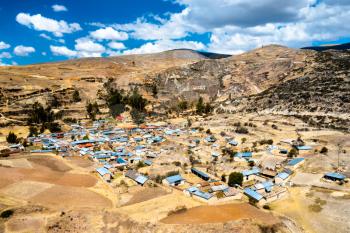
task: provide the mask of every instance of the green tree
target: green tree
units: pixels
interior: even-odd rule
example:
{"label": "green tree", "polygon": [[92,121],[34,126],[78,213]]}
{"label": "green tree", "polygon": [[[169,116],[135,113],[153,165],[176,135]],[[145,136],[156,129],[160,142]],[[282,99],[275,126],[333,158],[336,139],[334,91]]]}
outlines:
{"label": "green tree", "polygon": [[157,98],[158,91],[157,86],[158,85],[154,84],[152,86],[152,96],[155,98]]}
{"label": "green tree", "polygon": [[320,153],[325,154],[329,153],[328,152],[328,148],[326,147],[322,147],[320,151]]}
{"label": "green tree", "polygon": [[30,126],[29,129],[29,136],[28,134],[29,137],[38,136],[39,132],[38,134],[38,128],[34,126]]}
{"label": "green tree", "polygon": [[61,103],[56,95],[54,95],[51,101],[51,106],[55,108],[62,106],[61,105]]}
{"label": "green tree", "polygon": [[52,110],[51,111],[51,107],[44,108],[40,103],[36,102],[32,105],[32,107],[28,112],[28,124],[40,124],[48,122],[53,122],[55,118],[55,116]]}
{"label": "green tree", "polygon": [[178,103],[178,108],[182,111],[189,109],[188,108],[188,102],[185,100],[181,101]]}
{"label": "green tree", "polygon": [[72,97],[73,98],[73,102],[80,102],[81,100],[80,94],[78,90],[74,90]]}
{"label": "green tree", "polygon": [[131,117],[134,123],[138,125],[139,125],[145,122],[145,113],[137,110],[138,109],[132,109],[130,112]]}
{"label": "green tree", "polygon": [[6,140],[8,143],[15,144],[13,143],[18,143],[18,140],[19,142],[17,135],[13,132],[11,130],[6,138]]}
{"label": "green tree", "polygon": [[226,183],[226,175],[224,174],[222,174],[221,179],[221,181]]}
{"label": "green tree", "polygon": [[230,187],[234,187],[236,185],[240,185],[241,187],[243,180],[243,174],[238,172],[232,172],[229,176],[228,184]]}
{"label": "green tree", "polygon": [[128,99],[128,103],[132,108],[137,110],[140,111],[144,111],[145,108],[147,104],[147,100],[144,98],[143,98],[141,94],[140,95],[137,88],[134,88],[131,95],[130,95]]}
{"label": "green tree", "polygon": [[288,152],[287,156],[290,158],[291,158],[295,157],[298,153],[298,151],[294,148],[293,148]]}
{"label": "green tree", "polygon": [[90,119],[95,120],[96,118],[96,116],[99,112],[99,108],[97,103],[95,101],[94,103],[88,102],[86,106],[86,110],[88,115]]}
{"label": "green tree", "polygon": [[196,105],[196,110],[197,114],[202,114],[204,112],[205,108],[204,101],[203,103],[203,99],[201,96],[198,100],[197,104]]}

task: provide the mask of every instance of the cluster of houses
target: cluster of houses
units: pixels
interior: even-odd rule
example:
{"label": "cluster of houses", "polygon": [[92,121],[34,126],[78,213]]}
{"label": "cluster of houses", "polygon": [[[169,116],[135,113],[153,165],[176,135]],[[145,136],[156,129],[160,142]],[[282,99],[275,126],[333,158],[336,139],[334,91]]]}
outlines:
{"label": "cluster of houses", "polygon": [[[96,165],[95,171],[107,182],[111,182],[116,172],[123,172],[124,177],[133,181],[135,185],[144,185],[152,179],[148,175],[139,171],[140,167],[153,166],[157,159],[165,150],[164,143],[168,141],[180,141],[182,145],[195,152],[201,151],[205,146],[210,152],[209,158],[214,161],[223,158],[223,147],[236,148],[239,144],[233,137],[224,137],[224,145],[219,143],[217,138],[212,134],[198,134],[198,129],[190,129],[166,125],[157,125],[127,126],[118,128],[104,120],[98,120],[88,127],[82,124],[73,124],[70,131],[64,133],[42,134],[36,137],[28,137],[28,142],[36,148],[29,152],[34,153],[41,153],[54,152],[64,157],[73,155],[84,156],[94,161]],[[287,158],[288,149],[273,145],[269,145],[264,156],[257,158],[252,151],[242,151],[234,154],[233,160],[240,163],[253,165],[246,165],[245,170],[238,170],[243,176],[242,186],[229,187],[218,174],[209,172],[205,165],[197,166],[182,167],[179,173],[163,177],[162,184],[181,191],[186,195],[205,202],[216,202],[240,199],[245,196],[255,203],[264,204],[278,199],[287,193],[287,187],[291,185],[290,180],[295,172],[305,161],[304,157]],[[328,173],[324,175],[324,179],[332,181],[343,181],[347,178],[339,173]],[[300,145],[295,148],[300,151],[311,151],[311,146]],[[10,145],[11,149],[23,150],[22,145]],[[197,178],[196,183],[187,175]],[[167,155],[171,156],[175,152],[170,151]],[[287,140],[283,143],[294,143]]]}

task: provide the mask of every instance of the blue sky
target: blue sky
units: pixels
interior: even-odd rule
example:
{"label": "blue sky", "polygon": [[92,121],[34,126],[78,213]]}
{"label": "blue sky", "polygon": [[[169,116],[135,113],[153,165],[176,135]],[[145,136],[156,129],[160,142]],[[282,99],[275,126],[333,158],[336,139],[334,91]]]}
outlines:
{"label": "blue sky", "polygon": [[347,23],[350,19],[350,0],[262,0],[258,1],[238,0],[130,0],[126,1],[108,0],[61,0],[57,1],[45,0],[0,0],[0,65],[20,64],[19,65],[86,57],[112,56],[126,54],[152,53],[177,48],[185,48],[231,54],[236,54],[268,44],[280,44],[296,48],[305,46],[335,43],[344,43],[350,41],[350,27]]}

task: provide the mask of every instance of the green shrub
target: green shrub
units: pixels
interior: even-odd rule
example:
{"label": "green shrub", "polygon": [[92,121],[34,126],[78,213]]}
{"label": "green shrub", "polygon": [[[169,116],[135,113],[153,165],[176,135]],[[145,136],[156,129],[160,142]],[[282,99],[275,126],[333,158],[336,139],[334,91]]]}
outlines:
{"label": "green shrub", "polygon": [[14,144],[19,142],[19,140],[17,136],[14,132],[10,131],[7,137],[6,136],[6,141],[9,143]]}
{"label": "green shrub", "polygon": [[243,174],[238,172],[232,172],[229,176],[228,184],[230,187],[234,187],[236,185],[240,185],[241,187],[243,180]]}
{"label": "green shrub", "polygon": [[14,211],[10,209],[8,210],[3,211],[0,215],[1,218],[7,218],[11,217],[14,213]]}

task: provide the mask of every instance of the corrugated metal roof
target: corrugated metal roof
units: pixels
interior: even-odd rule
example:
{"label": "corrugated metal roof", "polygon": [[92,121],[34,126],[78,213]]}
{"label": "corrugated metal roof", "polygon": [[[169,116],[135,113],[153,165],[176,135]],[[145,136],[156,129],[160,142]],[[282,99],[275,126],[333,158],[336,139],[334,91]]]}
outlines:
{"label": "corrugated metal roof", "polygon": [[192,193],[200,189],[196,188],[198,187],[193,186],[191,188],[190,186],[187,190],[187,191]]}
{"label": "corrugated metal roof", "polygon": [[252,152],[239,152],[237,153],[236,153],[235,157],[238,157],[243,158],[252,157]]}
{"label": "corrugated metal roof", "polygon": [[97,168],[96,171],[102,176],[104,176],[106,174],[111,174],[112,176],[112,174],[109,170],[104,167],[99,167],[101,168]]}
{"label": "corrugated metal roof", "polygon": [[201,190],[197,190],[192,193],[197,196],[207,200],[211,198],[213,196],[210,194],[205,192],[199,191]]}
{"label": "corrugated metal roof", "polygon": [[209,179],[210,177],[205,173],[195,168],[191,168],[191,170],[192,172],[197,174],[201,176]]}
{"label": "corrugated metal roof", "polygon": [[325,176],[326,177],[328,177],[341,180],[345,179],[346,177],[342,174],[341,173],[329,172],[330,173],[326,173]]}
{"label": "corrugated metal roof", "polygon": [[249,197],[255,199],[256,201],[260,201],[263,197],[262,195],[255,191],[250,188],[245,188],[244,190],[244,194],[245,194]]}
{"label": "corrugated metal roof", "polygon": [[278,173],[277,176],[278,177],[282,179],[283,180],[287,179],[289,176],[289,174],[285,172],[280,172],[282,173]]}
{"label": "corrugated metal roof", "polygon": [[138,183],[143,185],[148,179],[148,178],[142,175],[138,175],[140,176],[136,177],[135,181]]}
{"label": "corrugated metal roof", "polygon": [[310,150],[313,148],[310,146],[297,146],[296,148],[299,150]]}
{"label": "corrugated metal roof", "polygon": [[260,173],[260,169],[255,167],[254,168],[250,170],[246,170],[242,172],[243,176],[247,176]]}
{"label": "corrugated metal roof", "polygon": [[182,175],[172,175],[174,176],[170,176],[166,178],[167,182],[171,184],[172,183],[180,182],[184,179],[180,176]]}
{"label": "corrugated metal roof", "polygon": [[297,158],[290,160],[287,165],[292,166],[293,166],[305,160],[303,159],[305,158]]}

